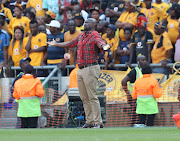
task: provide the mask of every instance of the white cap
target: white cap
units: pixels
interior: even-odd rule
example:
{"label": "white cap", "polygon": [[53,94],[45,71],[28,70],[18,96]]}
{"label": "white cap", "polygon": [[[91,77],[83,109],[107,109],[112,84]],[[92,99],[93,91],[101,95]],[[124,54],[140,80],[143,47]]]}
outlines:
{"label": "white cap", "polygon": [[53,27],[60,28],[61,25],[60,24],[57,20],[53,20],[48,24],[45,25],[48,26]]}
{"label": "white cap", "polygon": [[6,17],[5,14],[0,12],[0,16]]}

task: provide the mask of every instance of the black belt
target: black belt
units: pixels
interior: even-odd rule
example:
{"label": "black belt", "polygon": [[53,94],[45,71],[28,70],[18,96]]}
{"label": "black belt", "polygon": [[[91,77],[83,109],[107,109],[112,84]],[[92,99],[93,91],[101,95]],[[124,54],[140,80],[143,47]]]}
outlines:
{"label": "black belt", "polygon": [[81,66],[79,66],[79,69],[83,69],[83,68],[95,65],[99,65],[98,64],[97,62],[95,62]]}

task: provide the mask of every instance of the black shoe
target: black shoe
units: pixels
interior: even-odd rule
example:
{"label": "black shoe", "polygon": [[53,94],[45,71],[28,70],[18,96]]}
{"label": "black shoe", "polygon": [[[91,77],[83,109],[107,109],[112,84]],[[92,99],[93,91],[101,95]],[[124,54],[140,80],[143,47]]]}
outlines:
{"label": "black shoe", "polygon": [[95,124],[93,128],[103,128],[103,125],[101,124]]}
{"label": "black shoe", "polygon": [[92,128],[95,127],[91,124],[85,124],[81,127],[84,128]]}

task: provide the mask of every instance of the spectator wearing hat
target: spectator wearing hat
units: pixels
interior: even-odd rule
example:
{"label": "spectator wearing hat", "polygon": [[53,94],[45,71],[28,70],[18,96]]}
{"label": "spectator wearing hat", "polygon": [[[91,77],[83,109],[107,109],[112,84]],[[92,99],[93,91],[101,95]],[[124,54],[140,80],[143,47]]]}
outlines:
{"label": "spectator wearing hat", "polygon": [[85,10],[81,10],[81,9],[80,5],[74,5],[72,9],[72,14],[74,15],[76,13],[82,13],[82,16],[84,20],[87,20],[88,16],[88,14]]}
{"label": "spectator wearing hat", "polygon": [[97,25],[97,29],[98,33],[102,36],[103,39],[107,34],[106,33],[106,30],[108,26],[108,22],[105,20],[100,20]]}
{"label": "spectator wearing hat", "polygon": [[79,13],[75,13],[74,15],[74,19],[76,26],[76,30],[83,31],[84,29],[84,25],[83,27],[84,20],[82,16],[82,14],[80,11]]}
{"label": "spectator wearing hat", "polygon": [[55,20],[56,16],[56,14],[51,11],[47,11],[45,14],[44,21],[47,25],[48,24],[53,20]]}
{"label": "spectator wearing hat", "polygon": [[5,14],[5,17],[8,18],[9,22],[13,17],[10,9],[3,6],[5,5],[2,4],[2,0],[0,0],[0,12]]}
{"label": "spectator wearing hat", "polygon": [[106,19],[109,23],[114,24],[115,24],[115,23],[118,19],[122,13],[124,9],[125,5],[125,4],[124,0],[110,0],[108,3],[107,7],[105,11]]}
{"label": "spectator wearing hat", "polygon": [[[45,64],[47,60],[47,64],[50,65],[56,65],[62,63],[63,63],[64,58],[65,50],[64,48],[60,48],[55,46],[50,46],[50,44],[47,48],[47,52],[46,53],[43,62],[44,60],[44,64]],[[60,29],[60,23],[58,21],[54,20],[53,20],[49,23],[51,24],[47,24],[45,25],[50,27],[50,30],[51,34],[47,36],[47,41],[50,42],[54,40],[59,43],[64,42],[64,34],[60,32],[59,27]]]}
{"label": "spectator wearing hat", "polygon": [[[100,19],[105,19],[105,15],[102,9],[101,8],[101,4],[100,0],[93,0],[92,3],[92,8],[90,9],[96,9],[100,14],[99,19],[102,20]],[[92,16],[92,10],[90,10],[88,17],[88,18],[92,18],[90,17],[94,18]]]}
{"label": "spectator wearing hat", "polygon": [[[70,41],[77,37],[81,34],[81,31],[77,30],[76,29],[76,25],[74,21],[75,20],[69,20],[68,23],[68,27],[69,31],[67,31],[64,35],[64,40],[65,42]],[[77,48],[72,48],[74,49],[68,49],[68,53],[70,54],[69,63],[69,65],[75,65],[76,63],[76,54]]]}
{"label": "spectator wearing hat", "polygon": [[93,18],[97,21],[101,20],[99,19],[100,17],[100,12],[98,7],[93,7],[95,8],[90,9],[91,14],[91,18]]}
{"label": "spectator wearing hat", "polygon": [[44,17],[45,15],[45,13],[42,6],[43,4],[42,0],[28,0],[26,7],[27,8],[29,7],[33,7],[36,11],[36,17],[39,16],[40,16]]}
{"label": "spectator wearing hat", "polygon": [[146,17],[142,16],[138,16],[138,20],[136,21],[138,21],[136,26],[138,31],[134,33],[131,47],[130,52],[130,62],[129,64],[131,64],[131,62],[135,62],[133,60],[133,58],[137,58],[137,56],[142,55],[144,55],[147,59],[147,63],[150,64],[151,62],[151,54],[152,46],[154,42],[153,41],[153,36],[150,31],[147,31],[147,21]]}
{"label": "spectator wearing hat", "polygon": [[127,27],[131,28],[133,30],[133,34],[132,35],[134,34],[136,22],[137,22],[137,17],[139,13],[135,10],[135,6],[132,2],[128,1],[126,1],[125,4],[125,9],[126,11],[121,14],[121,15],[115,24],[118,29],[119,27],[120,33],[119,31],[119,36],[121,41],[125,41],[124,30]]}
{"label": "spectator wearing hat", "polygon": [[106,30],[107,35],[102,39],[106,40],[107,44],[109,44],[111,48],[110,47],[111,54],[111,56],[112,62],[116,63],[115,62],[114,54],[115,50],[117,50],[119,43],[119,39],[116,35],[115,37],[115,33],[117,29],[115,25],[111,24],[109,25],[108,26]]}
{"label": "spectator wearing hat", "polygon": [[5,14],[0,12],[0,23],[1,21],[3,25],[2,29],[5,30],[10,36],[10,33],[8,29],[8,26],[10,25],[7,24]]}
{"label": "spectator wearing hat", "polygon": [[[56,16],[56,14],[51,11],[47,11],[45,14],[44,21],[44,23],[48,24],[53,20],[55,20]],[[49,29],[47,26],[46,31],[46,32],[48,35],[51,34]]]}
{"label": "spectator wearing hat", "polygon": [[24,37],[24,28],[21,26],[15,26],[14,29],[14,36],[11,41],[8,49],[8,54],[12,59],[14,63],[14,66],[19,66],[19,64],[20,60],[26,57],[27,56],[27,52],[25,48],[26,45],[28,40],[25,38]]}
{"label": "spectator wearing hat", "polygon": [[10,9],[12,13],[13,16],[14,14],[15,6],[16,4],[20,4],[23,8],[24,9],[26,9],[27,1],[28,0],[11,0],[9,5],[10,7]]}
{"label": "spectator wearing hat", "polygon": [[43,0],[43,4],[42,8],[43,8],[45,12],[50,11],[51,11],[56,14],[56,19],[55,17],[56,20],[61,18],[60,14],[59,13],[59,1],[57,0]]}
{"label": "spectator wearing hat", "polygon": [[23,16],[22,17],[23,7],[21,5],[17,4],[15,6],[15,12],[14,12],[16,17],[12,18],[9,24],[9,30],[12,36],[14,36],[14,27],[18,25],[19,25],[23,26],[24,30],[24,36],[28,36],[28,33],[30,33],[29,24],[30,21],[27,17]]}
{"label": "spectator wearing hat", "polygon": [[169,75],[169,67],[166,67],[167,63],[170,62],[171,62],[171,57],[173,49],[173,47],[167,32],[165,30],[165,24],[161,22],[157,22],[154,27],[154,31],[156,35],[160,35],[157,38],[157,39],[154,45],[151,53],[152,63],[155,64],[161,63],[162,67],[157,68],[153,68],[153,73],[161,73],[167,75]]}
{"label": "spectator wearing hat", "polygon": [[38,25],[37,20],[36,22],[35,20],[30,22],[30,27],[31,33],[29,34],[28,43],[26,45],[25,49],[26,49],[28,53],[30,58],[31,58],[31,65],[33,66],[37,66],[44,65],[44,62],[42,61],[44,57],[44,55],[46,51],[46,46],[47,38],[46,34],[42,33],[39,33],[38,30]]}
{"label": "spectator wearing hat", "polygon": [[[0,22],[0,55],[1,53],[0,58],[0,69],[2,69],[2,67],[7,65],[8,57],[8,48],[10,40],[10,38],[6,31],[2,29],[3,24],[4,23]],[[2,76],[2,70],[0,76],[1,78]]]}
{"label": "spectator wearing hat", "polygon": [[19,66],[20,66],[22,70],[21,71],[15,78],[12,84],[11,91],[12,93],[14,90],[14,85],[17,80],[21,78],[22,78],[22,77],[24,74],[23,70],[24,72],[24,68],[25,66],[30,64],[31,60],[28,56],[27,58],[24,58],[19,61]]}

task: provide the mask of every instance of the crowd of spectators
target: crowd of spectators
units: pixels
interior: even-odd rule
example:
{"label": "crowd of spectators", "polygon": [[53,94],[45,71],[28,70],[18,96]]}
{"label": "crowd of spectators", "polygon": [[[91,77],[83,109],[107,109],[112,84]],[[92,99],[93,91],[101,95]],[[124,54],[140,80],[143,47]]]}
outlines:
{"label": "crowd of spectators", "polygon": [[[9,67],[9,65],[19,66],[19,63],[22,58],[31,57],[31,66],[39,66],[60,64],[63,68],[66,64],[72,65],[76,65],[76,56],[77,48],[67,50],[63,48],[49,46],[45,43],[55,40],[57,43],[70,41],[80,35],[84,30],[84,23],[87,18],[94,18],[97,22],[96,29],[102,37],[110,46],[109,50],[99,52],[99,64],[105,64],[105,69],[111,69],[115,70],[114,64],[126,64],[130,66],[133,63],[138,63],[136,59],[138,55],[142,55],[146,56],[148,63],[162,63],[162,68],[157,68],[153,69],[154,72],[167,74],[168,72],[166,65],[169,62],[180,61],[179,53],[180,51],[180,23],[180,9],[179,0],[172,0],[163,2],[162,0],[157,0],[152,2],[152,0],[93,0],[16,0],[0,0],[0,67]],[[64,60],[64,54],[68,52],[71,56],[68,62]],[[102,6],[102,2],[107,3],[106,7]],[[125,70],[128,68],[120,68],[120,70]]]}

